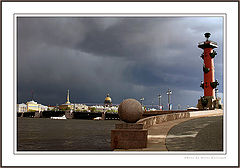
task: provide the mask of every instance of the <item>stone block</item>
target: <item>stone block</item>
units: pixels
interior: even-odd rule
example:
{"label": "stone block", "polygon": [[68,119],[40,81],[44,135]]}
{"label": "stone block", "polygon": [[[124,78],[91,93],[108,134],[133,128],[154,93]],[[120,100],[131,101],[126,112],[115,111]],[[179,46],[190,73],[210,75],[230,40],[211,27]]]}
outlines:
{"label": "stone block", "polygon": [[128,123],[123,123],[119,124],[115,124],[115,129],[143,129],[143,124]]}
{"label": "stone block", "polygon": [[135,149],[146,148],[147,144],[147,137],[148,133],[147,129],[114,129],[116,130],[111,130],[111,148],[114,149]]}

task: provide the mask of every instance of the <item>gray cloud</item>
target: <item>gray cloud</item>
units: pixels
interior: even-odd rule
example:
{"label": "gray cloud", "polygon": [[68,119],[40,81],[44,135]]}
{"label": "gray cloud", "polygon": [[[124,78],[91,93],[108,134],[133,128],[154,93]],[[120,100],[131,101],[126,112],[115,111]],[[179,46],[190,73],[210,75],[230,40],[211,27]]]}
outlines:
{"label": "gray cloud", "polygon": [[45,104],[62,104],[65,100],[66,90],[70,88],[71,94],[71,100],[75,102],[102,103],[107,92],[110,93],[114,103],[120,103],[122,99],[130,97],[138,99],[143,96],[148,104],[152,102],[160,92],[164,95],[164,102],[167,98],[165,94],[167,88],[173,89],[173,94],[174,105],[180,104],[185,105],[196,105],[198,97],[203,95],[203,90],[199,87],[201,79],[203,81],[202,62],[200,57],[202,50],[197,47],[198,42],[205,40],[203,34],[210,31],[212,35],[211,39],[218,42],[219,46],[217,50],[218,54],[215,59],[216,77],[220,83],[219,91],[222,92],[222,69],[223,23],[221,18],[213,17],[193,17],[155,18],[115,18],[18,18],[18,103],[25,102],[31,97],[31,89],[33,89],[38,102]]}

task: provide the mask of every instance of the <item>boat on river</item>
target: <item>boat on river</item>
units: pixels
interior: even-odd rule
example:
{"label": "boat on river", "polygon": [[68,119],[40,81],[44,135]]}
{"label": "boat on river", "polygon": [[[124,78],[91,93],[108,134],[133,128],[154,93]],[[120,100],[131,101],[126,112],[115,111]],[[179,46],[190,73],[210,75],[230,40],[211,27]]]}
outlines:
{"label": "boat on river", "polygon": [[67,119],[65,115],[61,116],[63,117],[51,117],[50,119],[60,120],[65,119]]}
{"label": "boat on river", "polygon": [[96,117],[92,120],[102,120],[102,117]]}

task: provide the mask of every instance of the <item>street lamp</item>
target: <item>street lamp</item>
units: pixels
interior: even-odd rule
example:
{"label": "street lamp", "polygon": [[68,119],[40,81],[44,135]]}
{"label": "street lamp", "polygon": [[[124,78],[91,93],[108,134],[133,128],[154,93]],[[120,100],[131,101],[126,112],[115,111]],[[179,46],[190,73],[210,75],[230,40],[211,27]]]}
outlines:
{"label": "street lamp", "polygon": [[178,110],[182,109],[181,108],[181,105],[179,103],[178,105]]}
{"label": "street lamp", "polygon": [[161,110],[161,97],[162,97],[159,93],[158,97],[159,101],[159,110]]}
{"label": "street lamp", "polygon": [[143,103],[144,99],[143,96],[141,99],[140,97],[141,104],[143,107]]}
{"label": "street lamp", "polygon": [[168,109],[171,110],[170,105],[170,96],[172,93],[172,92],[169,88],[167,92],[168,98]]}

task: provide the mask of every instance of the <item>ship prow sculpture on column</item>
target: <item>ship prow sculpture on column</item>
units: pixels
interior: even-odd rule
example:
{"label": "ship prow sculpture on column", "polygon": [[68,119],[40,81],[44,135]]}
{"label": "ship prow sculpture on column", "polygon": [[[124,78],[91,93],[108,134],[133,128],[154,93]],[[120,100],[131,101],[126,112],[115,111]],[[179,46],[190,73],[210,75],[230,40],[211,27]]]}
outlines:
{"label": "ship prow sculpture on column", "polygon": [[200,57],[204,60],[203,68],[204,76],[204,83],[202,80],[200,87],[202,87],[204,90],[204,96],[199,98],[197,106],[200,109],[211,109],[222,108],[221,99],[214,93],[217,91],[217,87],[219,84],[217,80],[215,80],[215,76],[214,62],[214,58],[217,54],[215,50],[213,50],[213,49],[218,47],[217,43],[212,41],[208,40],[211,34],[209,33],[205,33],[206,41],[202,42],[199,43],[198,46],[200,48],[204,50],[204,51]]}
{"label": "ship prow sculpture on column", "polygon": [[142,118],[143,111],[142,106],[137,100],[133,99],[126,99],[119,105],[118,112],[119,116],[123,123],[115,125],[115,129],[111,131],[111,148],[114,149],[133,149],[146,148],[147,144],[147,129],[143,129],[143,124],[137,124],[136,122],[140,119]]}

